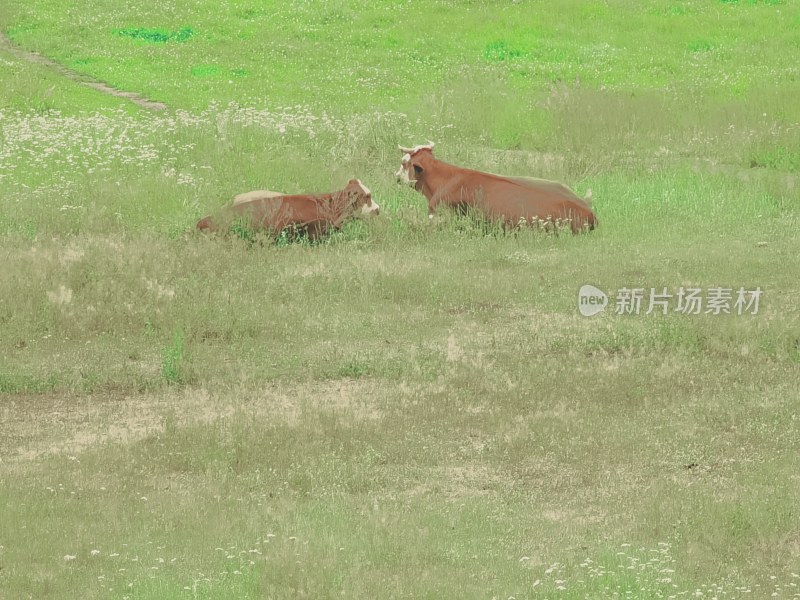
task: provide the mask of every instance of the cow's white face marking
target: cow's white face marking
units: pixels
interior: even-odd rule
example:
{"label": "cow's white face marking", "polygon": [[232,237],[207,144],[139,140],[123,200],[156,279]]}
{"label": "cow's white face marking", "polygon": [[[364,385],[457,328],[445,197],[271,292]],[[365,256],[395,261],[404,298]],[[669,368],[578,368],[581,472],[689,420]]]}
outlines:
{"label": "cow's white face marking", "polygon": [[395,175],[399,182],[408,185],[412,185],[416,182],[410,178],[408,172],[408,167],[404,164],[398,171]]}
{"label": "cow's white face marking", "polygon": [[361,190],[369,199],[369,203],[364,204],[361,210],[362,214],[370,214],[375,212],[379,210],[379,206],[375,203],[371,196],[371,192],[361,181],[357,179],[356,181]]}
{"label": "cow's white face marking", "polygon": [[399,182],[407,185],[414,186],[417,182],[417,180],[410,177],[410,171],[411,167],[410,162],[413,155],[419,151],[425,149],[432,150],[434,146],[434,142],[430,142],[427,144],[419,145],[409,148],[399,147],[404,153],[401,162],[401,167],[395,175]]}
{"label": "cow's white face marking", "polygon": [[416,182],[409,177],[409,170],[410,166],[411,154],[407,153],[403,155],[401,163],[401,167],[395,175],[398,180],[402,183],[408,185],[412,185]]}
{"label": "cow's white face marking", "polygon": [[379,206],[376,204],[372,198],[370,189],[365,186],[358,178],[354,181],[359,188],[362,194],[363,194],[370,200],[361,207],[361,214],[370,214],[375,212],[379,210]]}
{"label": "cow's white face marking", "polygon": [[370,196],[370,204],[365,204],[362,208],[362,214],[370,214],[375,212],[379,210],[379,204],[378,206]]}
{"label": "cow's white face marking", "polygon": [[364,194],[369,195],[371,194],[371,192],[359,179],[355,179],[358,185],[361,189]]}

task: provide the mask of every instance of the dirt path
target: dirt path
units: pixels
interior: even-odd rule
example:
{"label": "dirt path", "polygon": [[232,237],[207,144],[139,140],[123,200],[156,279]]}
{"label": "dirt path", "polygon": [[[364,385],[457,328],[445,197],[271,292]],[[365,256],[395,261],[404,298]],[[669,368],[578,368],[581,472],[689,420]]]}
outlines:
{"label": "dirt path", "polygon": [[18,46],[11,41],[4,32],[0,31],[0,51],[6,51],[21,60],[45,66],[70,80],[79,84],[116,97],[126,99],[135,104],[149,110],[163,110],[167,108],[165,104],[151,100],[137,93],[119,90],[107,84],[76,72],[48,58],[37,53],[28,51]]}

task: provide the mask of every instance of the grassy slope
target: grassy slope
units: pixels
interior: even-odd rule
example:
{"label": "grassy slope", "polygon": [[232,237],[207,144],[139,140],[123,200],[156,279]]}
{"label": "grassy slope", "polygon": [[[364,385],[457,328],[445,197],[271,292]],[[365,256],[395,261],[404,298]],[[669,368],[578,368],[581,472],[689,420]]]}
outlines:
{"label": "grassy slope", "polygon": [[[564,4],[563,13],[521,3],[460,5],[441,1],[426,6],[425,27],[419,26],[419,6],[413,3],[336,2],[271,3],[246,1],[224,2],[214,14],[177,2],[161,4],[156,8],[105,2],[86,12],[81,4],[9,2],[15,20],[7,29],[13,38],[82,71],[98,75],[123,88],[128,86],[174,105],[204,108],[210,102],[254,97],[288,104],[310,95],[322,106],[369,108],[393,102],[406,106],[424,90],[465,71],[493,64],[511,72],[529,90],[559,79],[571,82],[578,76],[587,84],[631,88],[673,86],[704,91],[712,88],[741,96],[766,79],[775,85],[795,81],[795,62],[785,43],[797,49],[796,14],[791,6],[761,2],[719,3],[616,2],[612,4],[575,2]],[[116,34],[119,30],[143,28],[174,32],[189,28],[195,34],[187,40],[153,44]],[[772,60],[763,62],[748,52],[755,46]],[[454,14],[458,14],[458,30],[452,26]]]}
{"label": "grassy slope", "polygon": [[[418,26],[420,5],[230,2],[213,11],[175,3],[150,14],[109,3],[32,4],[10,0],[0,11],[0,21],[15,41],[123,88],[134,89],[185,111],[148,115],[2,55],[14,67],[1,70],[4,145],[0,149],[0,334],[1,442],[0,597],[256,598],[341,595],[360,597],[611,597],[611,590],[645,599],[719,585],[729,597],[795,593],[798,554],[796,457],[798,449],[797,184],[796,7],[766,2],[570,4],[559,13],[534,4],[425,5],[427,30]],[[421,196],[395,187],[396,143],[414,143],[435,138],[445,159],[498,171],[563,178],[581,191],[592,186],[602,227],[588,237],[485,236],[471,224],[446,218],[429,225]],[[352,226],[323,247],[262,247],[183,236],[194,219],[243,189],[328,189],[356,174],[365,179],[386,209],[381,220]],[[578,317],[575,293],[587,281],[602,287],[761,286],[766,292],[759,317]],[[194,29],[190,41],[147,44],[113,34],[123,28]]]}

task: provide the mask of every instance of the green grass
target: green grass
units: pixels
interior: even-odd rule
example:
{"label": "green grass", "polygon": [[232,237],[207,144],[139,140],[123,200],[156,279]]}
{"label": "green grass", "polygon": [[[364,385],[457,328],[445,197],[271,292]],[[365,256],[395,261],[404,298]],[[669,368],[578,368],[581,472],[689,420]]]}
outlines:
{"label": "green grass", "polygon": [[[800,598],[797,461],[800,376],[798,142],[796,60],[800,9],[791,2],[572,2],[560,4],[465,2],[174,2],[154,9],[132,4],[9,0],[0,6],[0,26],[14,42],[91,77],[168,104],[166,111],[148,111],[72,81],[0,44],[0,598],[543,598]],[[430,221],[423,196],[394,182],[403,146],[431,140],[443,160],[488,171],[560,179],[582,194],[591,187],[600,228],[587,235],[510,232],[443,211]],[[195,222],[247,189],[330,192],[356,176],[368,184],[381,208],[381,217],[351,223],[318,243],[260,236],[243,229],[221,239],[192,233]],[[616,292],[623,288],[762,288],[758,315],[614,315]],[[605,314],[586,319],[577,312],[577,291],[590,283],[612,296]]]}
{"label": "green grass", "polygon": [[[9,0],[5,27],[13,40],[125,89],[133,89],[177,107],[205,108],[210,102],[248,99],[248,103],[312,101],[316,110],[337,106],[339,110],[368,110],[377,105],[399,105],[409,110],[428,95],[447,90],[453,77],[468,73],[471,78],[486,72],[510,76],[520,93],[537,95],[546,84],[579,80],[593,88],[601,86],[625,90],[664,88],[737,97],[758,96],[763,91],[758,82],[769,81],[772,86],[794,85],[795,9],[790,3],[646,2],[616,2],[613,7],[599,2],[567,2],[559,12],[519,3],[498,8],[489,3],[452,3],[444,0],[426,5],[425,27],[418,26],[420,5],[354,0],[339,2],[267,3],[241,0],[209,12],[188,3],[175,3],[169,11],[138,6],[121,7],[115,2],[96,3],[91,11],[55,2],[40,2],[35,7],[19,0]],[[195,82],[191,73],[206,68],[204,80]],[[456,35],[452,24],[456,14],[459,27]],[[236,70],[247,75],[230,78]]]}

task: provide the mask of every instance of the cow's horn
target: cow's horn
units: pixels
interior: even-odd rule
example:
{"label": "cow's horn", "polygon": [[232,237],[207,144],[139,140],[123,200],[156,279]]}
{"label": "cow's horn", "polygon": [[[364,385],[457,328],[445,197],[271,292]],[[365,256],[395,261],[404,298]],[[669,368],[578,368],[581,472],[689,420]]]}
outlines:
{"label": "cow's horn", "polygon": [[413,152],[413,148],[406,148],[399,145],[398,144],[398,148],[399,148],[401,152],[406,153],[411,153]]}
{"label": "cow's horn", "polygon": [[434,142],[429,140],[428,143],[429,148],[432,149],[433,149],[434,145],[435,145]]}

